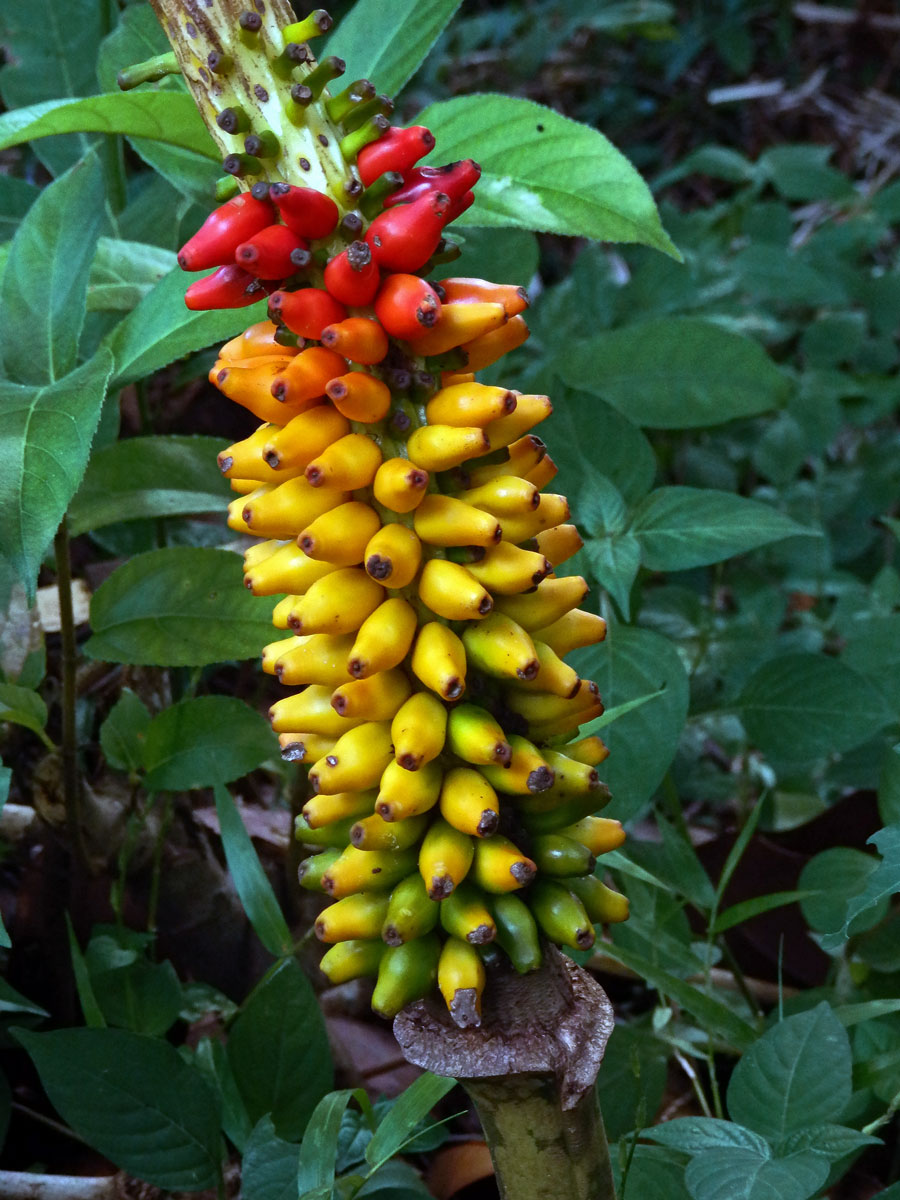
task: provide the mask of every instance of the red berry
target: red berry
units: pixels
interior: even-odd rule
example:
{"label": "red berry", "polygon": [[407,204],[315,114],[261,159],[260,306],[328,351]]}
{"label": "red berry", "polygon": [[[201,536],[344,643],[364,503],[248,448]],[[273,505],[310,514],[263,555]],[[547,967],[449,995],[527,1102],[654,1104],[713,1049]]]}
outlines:
{"label": "red berry", "polygon": [[344,320],[347,315],[346,308],[322,288],[307,287],[294,292],[276,291],[269,298],[269,311],[274,320],[281,322],[292,332],[304,338],[319,340],[325,327]]}
{"label": "red berry", "polygon": [[334,298],[349,306],[364,306],[371,303],[379,286],[380,274],[370,247],[365,241],[356,241],[329,261],[324,270],[324,280],[326,288]]}
{"label": "red berry", "polygon": [[434,253],[447,220],[452,201],[444,192],[430,192],[413,202],[386,210],[373,221],[366,233],[365,240],[371,246],[373,255],[379,266],[393,271],[412,272],[422,267]]}
{"label": "red berry", "polygon": [[309,262],[308,244],[285,225],[272,224],[238,246],[235,252],[235,262],[258,278],[267,279],[282,279],[293,274]]}
{"label": "red berry", "polygon": [[385,208],[412,201],[432,191],[440,191],[446,193],[453,201],[473,187],[480,177],[481,167],[472,160],[461,160],[438,168],[426,166],[415,167],[404,173],[404,183],[399,189],[387,195],[384,201]]}
{"label": "red berry", "polygon": [[302,238],[313,239],[325,237],[334,231],[339,219],[339,210],[333,199],[313,188],[299,187],[277,182],[270,187],[270,196],[277,207],[286,226]]}
{"label": "red berry", "polygon": [[358,154],[357,164],[362,182],[367,187],[386,171],[406,171],[433,149],[435,142],[433,134],[425,126],[412,126],[404,129],[392,127],[386,130],[378,140],[364,147]]}
{"label": "red berry", "polygon": [[183,270],[196,271],[230,263],[238,246],[274,222],[276,214],[271,204],[266,200],[260,200],[246,192],[234,197],[212,212],[198,231],[183,245],[176,258]]}
{"label": "red berry", "polygon": [[412,274],[393,274],[386,277],[375,299],[374,306],[377,318],[388,334],[401,340],[412,341],[423,336],[438,322],[441,312],[441,303],[435,291],[426,280]]}
{"label": "red berry", "polygon": [[247,306],[262,298],[266,293],[256,278],[238,266],[231,264],[221,267],[211,275],[195,281],[188,288],[185,295],[185,305],[192,310],[228,309]]}

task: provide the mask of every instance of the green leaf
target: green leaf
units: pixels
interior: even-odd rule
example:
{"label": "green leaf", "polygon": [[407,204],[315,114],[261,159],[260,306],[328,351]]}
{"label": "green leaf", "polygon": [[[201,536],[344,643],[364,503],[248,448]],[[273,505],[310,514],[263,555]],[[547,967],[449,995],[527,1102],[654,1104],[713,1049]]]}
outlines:
{"label": "green leaf", "polygon": [[812,1152],[800,1152],[778,1159],[772,1159],[753,1150],[735,1147],[727,1149],[710,1149],[692,1159],[685,1172],[685,1181],[693,1200],[803,1200],[807,1200],[818,1192],[830,1172],[825,1157]]}
{"label": "green leaf", "polygon": [[100,744],[107,763],[115,769],[126,771],[136,771],[143,767],[144,760],[144,743],[147,729],[151,721],[151,713],[136,694],[128,688],[123,688],[121,694],[100,728]]}
{"label": "green leaf", "polygon": [[843,928],[835,934],[827,934],[822,940],[823,949],[830,951],[838,949],[856,919],[900,890],[900,822],[883,828],[868,839],[868,843],[875,845],[882,856],[882,860],[875,871],[868,878],[862,891],[850,899]]}
{"label": "green leaf", "polygon": [[685,723],[688,707],[688,679],[683,665],[672,641],[648,630],[617,625],[611,628],[606,642],[572,654],[573,665],[583,676],[597,681],[604,701],[611,709],[652,692],[657,696],[615,720],[604,736],[610,748],[610,758],[603,764],[603,777],[614,795],[610,813],[622,820],[633,818],[650,799],[671,764]]}
{"label": "green leaf", "polygon": [[735,418],[756,415],[777,408],[786,401],[789,380],[772,362],[758,342],[697,317],[659,317],[600,334],[575,345],[566,343],[553,365],[567,384],[601,397],[637,424],[661,428],[681,429],[722,424]]}
{"label": "green leaf", "polygon": [[885,753],[878,786],[878,804],[880,816],[886,825],[900,820],[900,744],[895,744]]}
{"label": "green leaf", "polygon": [[274,957],[291,953],[293,940],[272,887],[266,876],[232,797],[224,786],[218,784],[215,788],[215,803],[227,865],[245,913],[261,942]]}
{"label": "green leaf", "polygon": [[83,648],[88,657],[135,664],[183,666],[254,657],[271,638],[271,600],[252,596],[241,586],[240,559],[230,551],[207,548],[173,547],[140,554],[116,570],[92,596],[91,623],[94,633]]}
{"label": "green leaf", "polygon": [[[362,1200],[367,1197],[379,1196],[386,1200],[431,1200],[432,1194],[426,1187],[420,1175],[410,1163],[396,1160],[386,1163],[367,1178],[355,1196]],[[320,1199],[330,1200],[330,1193]],[[307,1200],[312,1200],[311,1194]]]}
{"label": "green leaf", "polygon": [[[77,97],[96,90],[95,64],[103,17],[102,6],[93,0],[73,0],[61,9],[56,0],[34,0],[33,3],[0,5],[0,38],[6,50],[6,64],[0,73],[0,88],[6,108],[13,111],[56,96]],[[35,148],[37,156],[54,176],[60,175],[86,153],[93,140],[81,135],[42,140]]]}
{"label": "green leaf", "polygon": [[139,956],[132,962],[111,970],[92,972],[91,979],[97,1001],[108,1025],[128,1029],[136,1033],[160,1037],[168,1031],[177,1019],[182,1006],[182,988],[170,961],[156,963]]}
{"label": "green leaf", "polygon": [[833,152],[832,146],[809,144],[793,144],[772,147],[763,152],[756,163],[756,172],[759,178],[769,180],[785,199],[792,201],[814,201],[819,203],[825,200],[853,200],[855,195],[851,180],[838,170],[826,164]]}
{"label": "green leaf", "polygon": [[477,276],[498,283],[508,283],[526,286],[538,270],[539,248],[537,238],[529,232],[515,228],[501,229],[483,229],[468,227],[463,235],[454,228],[454,233],[464,238],[461,255],[449,263],[437,265],[429,275],[430,280],[439,280],[449,277]]}
{"label": "green leaf", "polygon": [[804,527],[768,504],[716,489],[672,486],[658,488],[645,497],[632,514],[631,530],[639,542],[643,564],[651,570],[665,571],[684,570],[717,562],[793,535],[819,533]]}
{"label": "green leaf", "polygon": [[21,220],[26,214],[40,193],[40,189],[28,181],[9,175],[0,175],[0,241],[4,242],[13,238]]}
{"label": "green leaf", "polygon": [[69,513],[70,530],[75,535],[122,521],[212,512],[223,513],[233,494],[216,466],[216,455],[224,444],[218,438],[170,435],[129,438],[97,451],[92,456],[80,488],[73,498]]}
{"label": "green leaf", "polygon": [[[194,1062],[214,1088],[219,1098],[222,1116],[222,1130],[240,1152],[244,1152],[252,1136],[253,1128],[238,1090],[227,1055],[224,1043],[217,1038],[206,1037],[200,1040],[195,1051]],[[296,1146],[295,1149],[295,1177],[296,1173]]]}
{"label": "green leaf", "polygon": [[654,988],[668,996],[693,1015],[711,1037],[720,1039],[742,1051],[746,1051],[755,1041],[756,1033],[753,1027],[725,1004],[655,964],[643,956],[630,949],[615,943],[605,943],[604,952],[638,973]]}
{"label": "green leaf", "polygon": [[213,160],[219,157],[215,145],[204,124],[190,95],[179,91],[134,91],[126,93],[97,95],[74,99],[50,100],[5,113],[0,118],[0,150],[54,134],[77,132],[94,132],[146,137],[189,150]]}
{"label": "green leaf", "polygon": [[631,590],[641,564],[641,547],[639,539],[630,532],[619,534],[614,533],[585,540],[584,553],[598,583],[609,592],[626,621],[630,616],[630,598]]}
{"label": "green leaf", "polygon": [[70,954],[75,982],[80,1004],[86,1025],[91,1028],[106,1028],[106,1020],[95,996],[88,968],[76,936],[68,911],[65,915]]}
{"label": "green leaf", "polygon": [[50,1015],[46,1010],[20,993],[4,979],[0,977],[0,1013],[13,1014],[17,1013],[46,1018]]}
{"label": "green leaf", "polygon": [[251,1119],[255,1122],[267,1113],[271,1113],[277,1135],[291,1139],[299,1137],[317,1103],[332,1087],[332,1067],[325,1025],[314,994],[305,974],[296,961],[288,959],[282,962],[254,989],[231,1028],[226,1050],[237,1082]]}
{"label": "green leaf", "polygon": [[54,745],[45,732],[48,716],[47,707],[40,695],[32,689],[11,684],[0,683],[0,721],[18,724],[37,734],[50,750]]}
{"label": "green leaf", "polygon": [[147,773],[144,784],[149,791],[181,791],[227,783],[251,771],[268,758],[277,756],[277,741],[267,721],[243,701],[235,697],[220,695],[186,699],[165,709],[152,720],[146,731],[144,749],[144,763]]}
{"label": "green leaf", "polygon": [[809,898],[818,894],[816,889],[807,888],[800,890],[775,892],[740,902],[727,908],[719,914],[712,928],[713,933],[718,934],[766,912]]}
{"label": "green leaf", "polygon": [[123,1170],[161,1189],[198,1190],[215,1186],[219,1165],[219,1115],[214,1095],[203,1077],[167,1042],[122,1030],[102,1029],[65,1029],[39,1035],[19,1029],[15,1034],[33,1060],[52,1105],[77,1135]]}
{"label": "green leaf", "polygon": [[867,741],[892,718],[881,695],[865,678],[834,658],[811,654],[786,654],[765,662],[747,682],[736,704],[749,739],[765,753],[789,761],[801,761],[848,750]]}
{"label": "green leaf", "polygon": [[[671,1161],[666,1153],[654,1147],[638,1145],[628,1170],[626,1195],[629,1200],[690,1200],[684,1182],[684,1168],[680,1162]],[[614,1154],[613,1159],[615,1169],[616,1158]]]}
{"label": "green leaf", "polygon": [[745,1053],[732,1074],[727,1093],[728,1110],[732,1119],[759,1133],[776,1146],[792,1133],[811,1125],[839,1121],[850,1099],[852,1062],[848,1035],[827,1004],[823,1001],[813,1009],[786,1018],[771,1028]]}
{"label": "green leaf", "polygon": [[267,1114],[256,1124],[244,1150],[242,1165],[242,1189],[244,1194],[254,1200],[298,1200],[298,1178],[299,1146],[279,1138],[275,1132],[271,1116]]}
{"label": "green leaf", "polygon": [[0,305],[5,315],[0,331],[0,356],[7,379],[22,384],[44,386],[59,382],[75,367],[78,344],[83,322],[88,271],[105,214],[102,175],[97,157],[91,154],[42,192],[18,227],[0,283]]}
{"label": "green leaf", "polygon": [[483,166],[474,206],[461,219],[459,224],[498,227],[509,226],[617,242],[642,242],[679,259],[679,253],[663,229],[650,190],[630,163],[601,133],[529,100],[490,93],[461,96],[432,104],[416,119],[433,131],[437,142],[435,153],[440,162],[472,157]]}
{"label": "green leaf", "polygon": [[301,1196],[306,1192],[319,1188],[329,1188],[334,1182],[338,1150],[338,1142],[345,1111],[351,1099],[363,1097],[368,1101],[363,1089],[344,1089],[329,1093],[320,1100],[310,1117],[304,1134],[300,1152],[299,1169],[296,1184]]}
{"label": "green leaf", "polygon": [[420,66],[442,31],[452,19],[462,0],[393,0],[388,19],[382,0],[358,0],[343,18],[329,42],[329,53],[336,53],[346,61],[346,79],[370,78],[379,91],[395,96]]}
{"label": "green leaf", "polygon": [[186,274],[179,269],[165,276],[112,332],[107,342],[115,358],[115,378],[119,385],[141,378],[179,358],[231,337],[265,316],[265,303],[235,310],[209,311],[191,311],[184,306],[184,292],[195,276]]}
{"label": "green leaf", "polygon": [[813,1150],[826,1156],[832,1163],[867,1146],[883,1144],[879,1138],[865,1134],[851,1127],[834,1124],[825,1123],[796,1131],[784,1140],[783,1151],[788,1154],[799,1150]]}
{"label": "green leaf", "polygon": [[608,1140],[614,1142],[641,1125],[660,1108],[666,1086],[668,1049],[663,1042],[654,1037],[646,1025],[617,1023],[604,1054],[602,1071],[597,1076],[596,1087]]}
{"label": "green leaf", "polygon": [[41,560],[81,479],[88,460],[90,445],[100,414],[112,365],[108,352],[102,350],[93,358],[52,385],[31,387],[0,382],[0,509],[8,516],[0,528],[0,551],[18,572],[32,601]]}
{"label": "green leaf", "polygon": [[98,451],[93,455],[81,488],[73,500],[70,516],[71,527],[83,532],[121,521],[209,513],[223,514],[234,495],[218,469],[216,456],[226,443],[218,437],[167,434],[163,436],[142,436],[130,438]]}
{"label": "green leaf", "polygon": [[[863,891],[870,877],[878,868],[878,860],[872,855],[848,846],[833,846],[817,854],[806,863],[798,880],[799,887],[814,889],[814,893],[801,904],[803,915],[810,927],[818,932],[833,933],[847,926],[847,908],[851,899]],[[885,896],[881,913],[882,917],[887,906],[887,898]]]}
{"label": "green leaf", "polygon": [[431,1110],[456,1084],[456,1079],[439,1077],[429,1072],[425,1072],[403,1092],[380,1123],[366,1149],[365,1158],[375,1171],[395,1155],[411,1137],[419,1123]]}
{"label": "green leaf", "polygon": [[[102,41],[97,57],[97,77],[104,92],[118,94],[117,73],[125,65],[141,62],[168,51],[170,47],[162,27],[149,5],[133,4],[126,7],[119,15],[118,23]],[[173,79],[169,77],[162,86],[171,86]],[[140,85],[147,89],[160,85]]]}
{"label": "green leaf", "polygon": [[770,1152],[767,1141],[758,1134],[732,1121],[701,1117],[686,1117],[673,1119],[642,1131],[642,1136],[660,1144],[665,1145],[692,1155],[702,1154],[711,1149],[737,1147],[751,1150],[767,1158]]}
{"label": "green leaf", "polygon": [[87,311],[131,311],[158,282],[177,265],[174,252],[152,245],[140,242],[100,237],[91,267],[87,291]]}
{"label": "green leaf", "polygon": [[846,1028],[865,1021],[876,1020],[882,1016],[889,1015],[900,1012],[900,998],[891,998],[859,1002],[859,1003],[839,1005],[833,1009],[834,1014]]}

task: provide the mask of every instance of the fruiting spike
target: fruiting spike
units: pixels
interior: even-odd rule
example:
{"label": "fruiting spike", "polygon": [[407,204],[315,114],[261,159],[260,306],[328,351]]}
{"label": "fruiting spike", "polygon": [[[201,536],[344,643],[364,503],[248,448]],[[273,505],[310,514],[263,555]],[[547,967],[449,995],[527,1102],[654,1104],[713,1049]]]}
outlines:
{"label": "fruiting spike", "polygon": [[[597,688],[563,660],[570,650],[603,640],[605,623],[580,605],[588,585],[577,576],[554,573],[581,545],[564,496],[543,491],[557,470],[533,428],[553,411],[548,397],[482,383],[474,374],[527,338],[524,289],[466,277],[427,282],[428,262],[452,253],[444,228],[471,203],[480,168],[470,159],[438,167],[416,165],[435,145],[429,129],[390,127],[390,104],[368,80],[356,80],[332,97],[326,87],[344,68],[334,56],[316,63],[307,44],[332,24],[324,9],[296,22],[283,0],[241,10],[241,0],[217,0],[234,18],[215,34],[176,15],[164,21],[183,71],[239,192],[216,210],[178,256],[186,270],[218,269],[188,287],[189,308],[238,307],[269,295],[269,316],[226,344],[209,375],[215,386],[263,423],[220,455],[219,466],[239,494],[228,510],[231,529],[263,539],[245,555],[245,583],[255,595],[272,595],[275,638],[263,651],[263,672],[290,688],[269,710],[285,759],[308,767],[311,792],[294,832],[317,851],[301,867],[301,885],[332,897],[315,930],[330,946],[321,966],[332,982],[376,975],[373,1009],[388,1017],[437,985],[457,1025],[478,1025],[487,948],[522,974],[541,965],[541,936],[583,950],[595,939],[593,923],[625,919],[628,902],[592,875],[596,857],[622,844],[622,826],[596,815],[610,797],[596,770],[607,754],[599,737],[578,738],[579,727],[603,711]],[[167,13],[177,0],[152,0]]]}

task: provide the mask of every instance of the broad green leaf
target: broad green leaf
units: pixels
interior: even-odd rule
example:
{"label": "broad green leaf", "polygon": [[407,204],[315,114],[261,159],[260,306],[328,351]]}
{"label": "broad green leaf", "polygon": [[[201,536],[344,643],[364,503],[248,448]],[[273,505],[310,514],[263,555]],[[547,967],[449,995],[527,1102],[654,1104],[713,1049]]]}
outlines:
{"label": "broad green leaf", "polygon": [[157,246],[121,239],[101,237],[98,242],[97,249],[91,268],[87,292],[87,311],[111,311],[130,312],[154,286],[176,266],[175,253]]}
{"label": "broad green leaf", "polygon": [[254,657],[271,638],[271,600],[251,596],[241,585],[239,557],[227,550],[174,547],[140,554],[116,570],[92,596],[91,623],[94,633],[83,649],[89,657],[136,664],[183,666]]}
{"label": "broad green leaf", "polygon": [[144,765],[144,742],[147,729],[151,721],[151,714],[139,697],[130,688],[123,688],[118,699],[100,728],[100,744],[108,764],[116,769],[126,771],[137,771]]}
{"label": "broad green leaf", "polygon": [[209,437],[171,435],[128,438],[96,452],[92,456],[80,488],[73,498],[69,512],[70,531],[74,534],[92,531],[122,521],[224,511],[233,494],[217,468],[216,453],[223,448],[221,440]]}
{"label": "broad green leaf", "polygon": [[76,99],[49,100],[0,115],[0,149],[60,133],[84,132],[146,137],[186,149],[210,159],[218,158],[215,145],[199,115],[193,100],[185,91],[134,91],[126,93],[91,96]]}
{"label": "broad green leaf", "polygon": [[830,1161],[834,1162],[867,1146],[883,1144],[879,1138],[868,1135],[848,1126],[824,1123],[800,1130],[786,1138],[783,1145],[783,1152],[787,1154],[803,1150],[813,1150],[826,1156]]}
{"label": "broad green leaf", "polygon": [[44,386],[60,382],[75,367],[79,339],[84,317],[88,271],[105,214],[102,176],[98,159],[91,154],[42,192],[18,227],[0,283],[0,307],[5,315],[0,330],[0,359],[6,378],[17,383]]}
{"label": "broad green leaf", "polygon": [[108,1025],[138,1033],[158,1037],[164,1036],[177,1019],[182,1006],[182,988],[171,962],[152,962],[141,956],[128,964],[111,970],[92,972],[91,980],[97,1002]]}
{"label": "broad green leaf", "polygon": [[571,662],[582,675],[597,681],[604,703],[612,708],[652,693],[660,694],[616,719],[603,735],[611,750],[609,759],[603,764],[602,776],[614,795],[609,813],[624,821],[637,814],[650,799],[671,764],[685,723],[688,707],[688,681],[684,667],[671,641],[645,629],[614,625],[604,643],[573,653]]}
{"label": "broad green leaf", "polygon": [[469,227],[465,230],[460,257],[450,262],[437,265],[429,275],[431,281],[452,277],[476,276],[496,282],[527,286],[538,269],[539,247],[536,237],[530,232],[516,228],[498,229],[483,229]]}
{"label": "broad green leaf", "polygon": [[267,758],[277,756],[277,741],[268,723],[260,714],[236,697],[217,695],[186,699],[165,709],[154,718],[146,730],[144,746],[145,786],[149,791],[181,791],[227,783],[251,771]]}
{"label": "broad green leaf", "polygon": [[430,128],[436,137],[435,161],[443,162],[472,157],[483,167],[474,205],[460,220],[460,225],[507,226],[621,242],[642,242],[678,258],[678,251],[662,228],[650,190],[625,157],[599,132],[529,100],[490,93],[461,96],[430,105],[416,120]]}
{"label": "broad green leaf", "polygon": [[[72,0],[62,9],[55,0],[35,0],[26,4],[0,4],[0,39],[7,51],[6,64],[0,73],[0,89],[6,108],[12,111],[55,97],[79,97],[96,90],[95,64],[103,23],[103,8],[94,0]],[[54,176],[59,176],[85,154],[94,139],[77,135],[42,140],[35,148],[36,155]]]}
{"label": "broad green leaf", "polygon": [[[431,1200],[432,1194],[426,1187],[420,1175],[411,1164],[400,1160],[394,1160],[386,1163],[368,1177],[355,1195],[360,1200],[370,1197],[379,1197],[383,1200]],[[331,1192],[321,1197],[316,1196],[315,1200],[331,1200]],[[311,1193],[305,1200],[313,1200]]]}
{"label": "broad green leaf", "polygon": [[299,1171],[296,1185],[301,1195],[316,1188],[327,1188],[334,1182],[338,1149],[338,1142],[345,1110],[353,1097],[359,1095],[360,1089],[344,1089],[329,1093],[320,1100],[310,1117],[304,1134],[300,1152]]}
{"label": "broad green leaf", "polygon": [[40,193],[40,189],[28,181],[9,175],[0,175],[0,242],[7,241],[13,237],[20,222]]}
{"label": "broad green leaf", "polygon": [[[628,1170],[626,1200],[690,1200],[684,1182],[684,1167],[680,1161],[673,1161],[671,1156],[655,1147],[637,1145]],[[614,1171],[617,1165],[617,1156],[613,1154]]]}
{"label": "broad green leaf", "polygon": [[401,1149],[413,1134],[418,1124],[431,1110],[456,1084],[456,1079],[439,1077],[429,1072],[425,1072],[403,1092],[379,1125],[366,1149],[366,1161],[376,1170]]}
{"label": "broad green leaf", "polygon": [[664,689],[661,688],[611,707],[606,707],[601,715],[583,727],[580,732],[582,736],[588,736],[599,731],[628,713],[663,695]]}
{"label": "broad green leaf", "polygon": [[[815,855],[805,865],[798,880],[798,886],[814,890],[814,894],[800,903],[804,918],[811,928],[819,932],[834,933],[847,925],[847,907],[851,899],[863,891],[871,875],[878,869],[879,863],[875,856],[849,846],[833,846]],[[884,897],[880,915],[883,916],[887,906],[887,897]]]}
{"label": "broad green leaf", "polygon": [[229,338],[265,316],[265,303],[235,310],[191,311],[184,306],[184,291],[195,276],[187,275],[179,269],[163,278],[125,319],[117,325],[107,342],[115,357],[115,379],[119,385],[145,376],[178,358]]}
{"label": "broad green leaf", "polygon": [[53,748],[53,744],[45,732],[48,714],[46,705],[41,696],[32,689],[12,684],[0,683],[0,722],[7,722],[20,725],[37,734],[48,748]]}
{"label": "broad green leaf", "polygon": [[232,880],[248,919],[263,945],[274,956],[289,954],[292,949],[293,940],[277,899],[261,864],[232,797],[224,786],[215,786],[215,803],[226,860]]}
{"label": "broad green leaf", "polygon": [[0,509],[6,516],[0,528],[0,550],[20,575],[29,597],[33,598],[39,564],[80,482],[88,460],[91,441],[98,422],[112,366],[110,353],[102,349],[93,358],[55,383],[44,386],[25,386],[0,382]]}
{"label": "broad green leaf", "polygon": [[645,497],[632,514],[631,531],[639,543],[643,565],[652,570],[667,571],[684,570],[717,562],[793,535],[818,533],[804,527],[768,504],[716,489],[672,486],[658,488]]}
{"label": "broad green leaf", "polygon": [[750,740],[767,754],[789,761],[799,761],[848,750],[867,741],[891,719],[891,714],[880,693],[863,677],[836,659],[819,654],[784,654],[765,662],[748,681],[735,704]]}
{"label": "broad green leaf", "polygon": [[761,154],[756,164],[756,174],[761,179],[768,180],[785,199],[795,201],[853,200],[855,195],[851,180],[840,171],[826,164],[834,151],[830,145],[792,144],[771,147]]}
{"label": "broad green leaf", "polygon": [[317,1102],[332,1088],[332,1065],[324,1022],[313,991],[303,971],[294,959],[283,960],[254,990],[230,1029],[227,1051],[237,1083],[251,1119],[256,1122],[267,1113],[271,1114],[277,1135],[291,1139],[300,1137]]}
{"label": "broad green leaf", "polygon": [[788,379],[772,362],[758,342],[698,317],[659,317],[603,333],[575,345],[566,344],[553,363],[566,384],[600,396],[636,424],[660,428],[679,429],[722,424],[735,418],[756,415],[780,407],[788,397]]}
{"label": "broad green leaf", "polygon": [[738,1147],[751,1150],[767,1158],[770,1152],[767,1141],[758,1134],[733,1121],[702,1117],[685,1117],[666,1121],[661,1124],[644,1130],[641,1135],[657,1143],[668,1146],[691,1155],[700,1154],[714,1148]]}
{"label": "broad green leaf", "polygon": [[693,1158],[686,1169],[685,1180],[693,1200],[804,1200],[808,1200],[818,1192],[829,1173],[828,1160],[823,1156],[809,1151],[796,1153],[775,1160],[754,1150],[735,1147],[727,1149],[711,1149]]}
{"label": "broad green leaf", "polygon": [[771,1028],[747,1050],[732,1074],[727,1093],[728,1110],[732,1119],[760,1134],[776,1146],[789,1135],[810,1125],[839,1121],[851,1096],[851,1054],[848,1035],[827,1004],[823,1001],[813,1009],[786,1018]]}
{"label": "broad green leaf", "polygon": [[900,1011],[900,998],[891,998],[859,1002],[852,1004],[839,1005],[833,1009],[834,1014],[845,1027],[851,1027],[864,1021],[875,1020],[882,1016],[893,1014]]}
{"label": "broad green leaf", "polygon": [[41,1035],[17,1029],[16,1035],[34,1062],[52,1105],[78,1136],[125,1171],[157,1187],[174,1190],[201,1190],[215,1185],[219,1167],[219,1115],[214,1096],[206,1081],[167,1041],[121,1030],[80,1028],[59,1030]]}
{"label": "broad green leaf", "polygon": [[395,96],[419,67],[445,26],[452,20],[461,0],[393,0],[388,18],[382,0],[359,0],[341,20],[328,44],[330,53],[336,53],[346,61],[346,79],[370,78],[380,92]]}
{"label": "broad green leaf", "polygon": [[857,918],[883,902],[900,890],[900,822],[886,827],[871,836],[867,842],[874,844],[882,856],[882,860],[866,881],[864,889],[850,899],[843,928],[838,933],[826,935],[822,940],[823,948],[827,950],[838,949]]}
{"label": "broad green leaf", "polygon": [[625,619],[630,619],[630,593],[641,564],[641,547],[639,539],[632,533],[626,532],[594,537],[585,541],[584,554],[599,585],[608,591]]}
{"label": "broad green leaf", "polygon": [[298,1200],[298,1169],[300,1149],[298,1145],[288,1142],[277,1136],[271,1116],[267,1114],[258,1121],[245,1147],[242,1164],[242,1191],[251,1200]]}

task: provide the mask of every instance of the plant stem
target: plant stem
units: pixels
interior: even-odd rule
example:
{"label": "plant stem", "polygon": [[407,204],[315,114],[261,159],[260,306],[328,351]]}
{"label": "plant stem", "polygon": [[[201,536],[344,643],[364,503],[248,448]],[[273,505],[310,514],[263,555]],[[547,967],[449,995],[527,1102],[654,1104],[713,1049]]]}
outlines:
{"label": "plant stem", "polygon": [[479,1028],[457,1029],[439,1001],[425,1000],[407,1008],[395,1019],[394,1032],[407,1059],[440,1075],[457,1077],[469,1092],[481,1118],[494,1165],[500,1195],[505,1200],[616,1200],[606,1135],[596,1098],[595,1081],[613,1023],[611,1005],[596,981],[553,947],[547,946],[543,967],[521,978],[505,966],[494,971],[485,995],[483,1022]]}
{"label": "plant stem", "polygon": [[63,791],[70,842],[82,861],[86,862],[83,822],[82,781],[78,760],[76,706],[77,696],[77,649],[73,609],[70,549],[67,520],[64,516],[54,540],[61,638],[62,743],[61,748]]}

